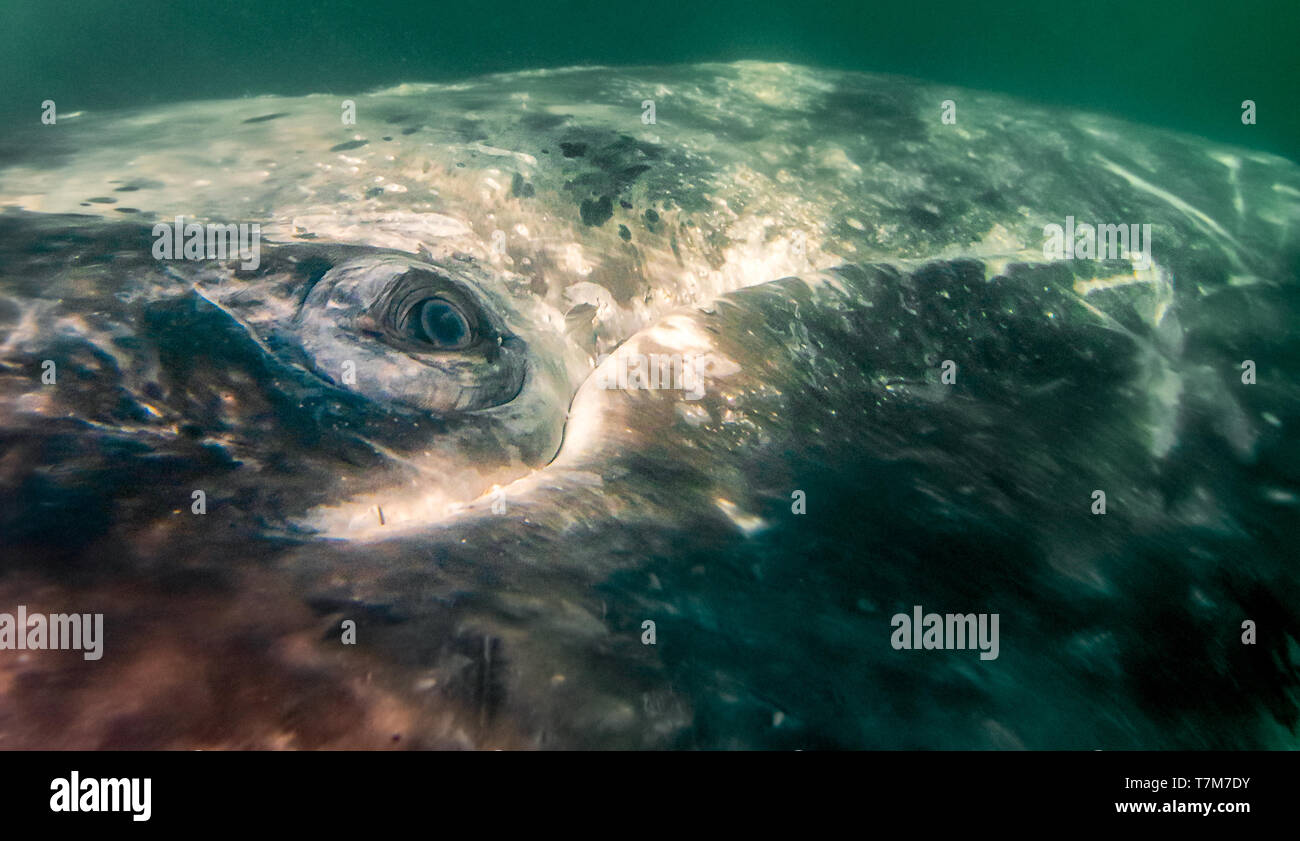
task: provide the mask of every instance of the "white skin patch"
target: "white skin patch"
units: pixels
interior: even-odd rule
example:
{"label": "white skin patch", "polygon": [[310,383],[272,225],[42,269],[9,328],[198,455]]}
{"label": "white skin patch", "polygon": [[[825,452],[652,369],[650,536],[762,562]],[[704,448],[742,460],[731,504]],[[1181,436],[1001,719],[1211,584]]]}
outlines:
{"label": "white skin patch", "polygon": [[736,504],[725,498],[719,497],[714,500],[715,504],[746,537],[751,536],[767,528],[767,523],[761,518],[743,511]]}
{"label": "white skin patch", "polygon": [[710,334],[704,330],[692,319],[686,316],[679,315],[667,317],[628,342],[628,345],[639,345],[642,338],[672,351],[684,353],[700,353],[710,350],[713,346]]}

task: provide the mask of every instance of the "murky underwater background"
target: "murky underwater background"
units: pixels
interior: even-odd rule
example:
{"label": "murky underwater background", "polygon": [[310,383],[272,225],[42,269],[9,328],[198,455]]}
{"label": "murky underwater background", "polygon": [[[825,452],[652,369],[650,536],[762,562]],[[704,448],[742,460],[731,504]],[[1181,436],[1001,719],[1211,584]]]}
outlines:
{"label": "murky underwater background", "polygon": [[[128,643],[90,684],[59,669],[0,668],[0,747],[273,746],[321,747],[624,746],[726,748],[1296,747],[1295,641],[1239,653],[1233,631],[1242,613],[1297,634],[1296,504],[1261,505],[1261,488],[1293,488],[1300,474],[1300,447],[1290,434],[1267,432],[1252,466],[1233,460],[1207,413],[1186,425],[1179,455],[1197,474],[1142,477],[1165,492],[1180,528],[1109,543],[1055,500],[1030,493],[1016,456],[1063,429],[1088,435],[1088,416],[1110,387],[1081,375],[1041,396],[1013,398],[1036,419],[1025,429],[932,416],[903,406],[868,433],[812,398],[790,404],[763,453],[783,456],[780,476],[755,463],[746,473],[771,528],[743,542],[691,497],[693,476],[672,458],[637,453],[620,465],[677,502],[675,521],[591,524],[582,552],[560,570],[515,569],[511,561],[560,553],[526,532],[466,533],[467,545],[430,548],[439,576],[404,566],[385,570],[382,550],[343,587],[319,572],[338,559],[278,530],[275,493],[311,496],[311,467],[272,491],[243,485],[217,452],[200,447],[163,453],[106,447],[81,432],[0,441],[1,604],[94,602]],[[723,1],[703,4],[321,2],[4,2],[0,7],[0,119],[36,121],[41,100],[56,99],[62,112],[258,94],[336,91],[545,66],[771,59],[913,76],[1123,116],[1297,159],[1300,148],[1300,7],[1293,2],[1044,5],[1038,2],[789,4]],[[627,647],[582,654],[588,677],[645,683],[637,716],[651,727],[624,727],[620,708],[547,731],[509,705],[497,649],[531,650],[509,634],[557,605],[568,611],[565,634],[597,622],[634,640],[644,615],[667,617],[653,659]],[[1019,664],[1009,675],[979,669],[972,652],[931,652],[942,668],[881,644],[889,613],[910,604],[1001,607],[1002,657]],[[159,308],[153,337],[173,350],[265,377],[218,324]],[[153,525],[163,483],[184,475],[233,477],[213,495],[235,503],[188,534]],[[1280,299],[1260,342],[1277,368],[1300,371],[1293,326],[1300,300]],[[383,656],[338,654],[317,644],[344,614],[361,616],[363,637]],[[439,697],[425,706],[392,689],[436,659]],[[32,231],[0,225],[0,259],[29,260]],[[447,604],[461,626],[424,625],[413,605],[430,598]],[[950,496],[968,467],[991,483],[955,510]],[[796,479],[817,507],[816,518],[790,520],[788,487]],[[1250,408],[1275,412],[1286,431],[1300,422],[1293,393]],[[551,605],[497,604],[493,590],[556,593]],[[70,463],[97,482],[72,486],[36,466]],[[844,384],[844,404],[872,400],[867,379]],[[1077,581],[1044,559],[1065,557],[1097,578]],[[309,460],[316,442],[306,430],[284,461]],[[1215,508],[1203,517],[1192,485],[1211,484]],[[1241,100],[1258,102],[1258,125],[1241,124]],[[262,564],[285,560],[303,575],[287,580]],[[405,597],[367,600],[367,587]],[[1098,694],[1058,692],[1065,685],[1092,687]],[[1112,711],[1097,706],[1119,684]],[[266,524],[264,540],[241,539]]]}

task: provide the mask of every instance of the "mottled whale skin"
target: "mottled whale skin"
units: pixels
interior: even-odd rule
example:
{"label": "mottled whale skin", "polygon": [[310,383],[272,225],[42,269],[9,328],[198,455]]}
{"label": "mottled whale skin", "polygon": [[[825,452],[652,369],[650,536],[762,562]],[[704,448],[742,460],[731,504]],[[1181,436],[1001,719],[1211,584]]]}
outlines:
{"label": "mottled whale skin", "polygon": [[[1289,544],[1300,530],[1300,394],[1294,337],[1300,280],[1300,167],[1283,159],[1106,118],[910,80],[758,62],[721,65],[546,70],[340,96],[262,97],[71,117],[0,141],[0,495],[7,601],[105,612],[121,653],[102,662],[13,662],[2,714],[23,726],[11,745],[114,746],[930,747],[1262,747],[1294,744],[1299,592]],[[889,616],[918,604],[944,612],[1000,612],[1002,656],[892,650]],[[1151,225],[1151,260],[1045,260],[1044,227],[1066,221]],[[154,260],[155,224],[260,224],[261,260]],[[704,394],[601,388],[596,366],[655,352],[704,358]],[[436,294],[458,302],[480,340],[456,351],[421,346],[391,329],[400,302]],[[1242,621],[1259,623],[1258,644],[1241,645]],[[343,620],[357,623],[357,645],[341,645]],[[208,514],[191,514],[193,491],[204,490]],[[1243,360],[1258,364],[1258,383],[1242,383]],[[1104,517],[1089,511],[1098,488],[1108,495]],[[44,361],[57,363],[57,384],[41,383]]]}

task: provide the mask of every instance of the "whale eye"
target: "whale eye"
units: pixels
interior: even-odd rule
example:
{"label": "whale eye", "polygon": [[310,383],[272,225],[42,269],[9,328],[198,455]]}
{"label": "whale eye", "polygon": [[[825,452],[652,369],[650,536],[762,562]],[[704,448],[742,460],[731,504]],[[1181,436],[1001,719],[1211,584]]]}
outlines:
{"label": "whale eye", "polygon": [[472,350],[497,335],[483,307],[470,293],[431,273],[412,270],[394,279],[368,309],[375,324],[381,325],[382,333],[390,344],[414,353],[445,354]]}
{"label": "whale eye", "polygon": [[408,320],[407,334],[413,339],[425,342],[441,350],[458,350],[470,346],[474,340],[474,331],[468,318],[455,304],[441,297],[432,297],[414,305]]}
{"label": "whale eye", "polygon": [[439,412],[466,412],[496,407],[514,400],[524,386],[528,365],[527,344],[509,331],[498,302],[483,291],[482,280],[464,268],[414,264],[405,258],[361,256],[338,264],[324,273],[305,295],[294,324],[295,342],[323,379],[380,402],[401,404]]}

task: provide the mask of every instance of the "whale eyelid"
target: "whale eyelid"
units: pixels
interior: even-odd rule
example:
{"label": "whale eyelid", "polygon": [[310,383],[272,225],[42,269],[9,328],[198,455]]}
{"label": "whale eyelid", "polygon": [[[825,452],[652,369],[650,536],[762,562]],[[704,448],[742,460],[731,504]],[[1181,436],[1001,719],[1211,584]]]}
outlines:
{"label": "whale eyelid", "polygon": [[325,275],[334,268],[334,262],[322,257],[313,257],[298,263],[296,267],[299,272],[306,271],[307,273],[302,290],[298,297],[297,305],[301,308],[305,303],[312,291]]}

